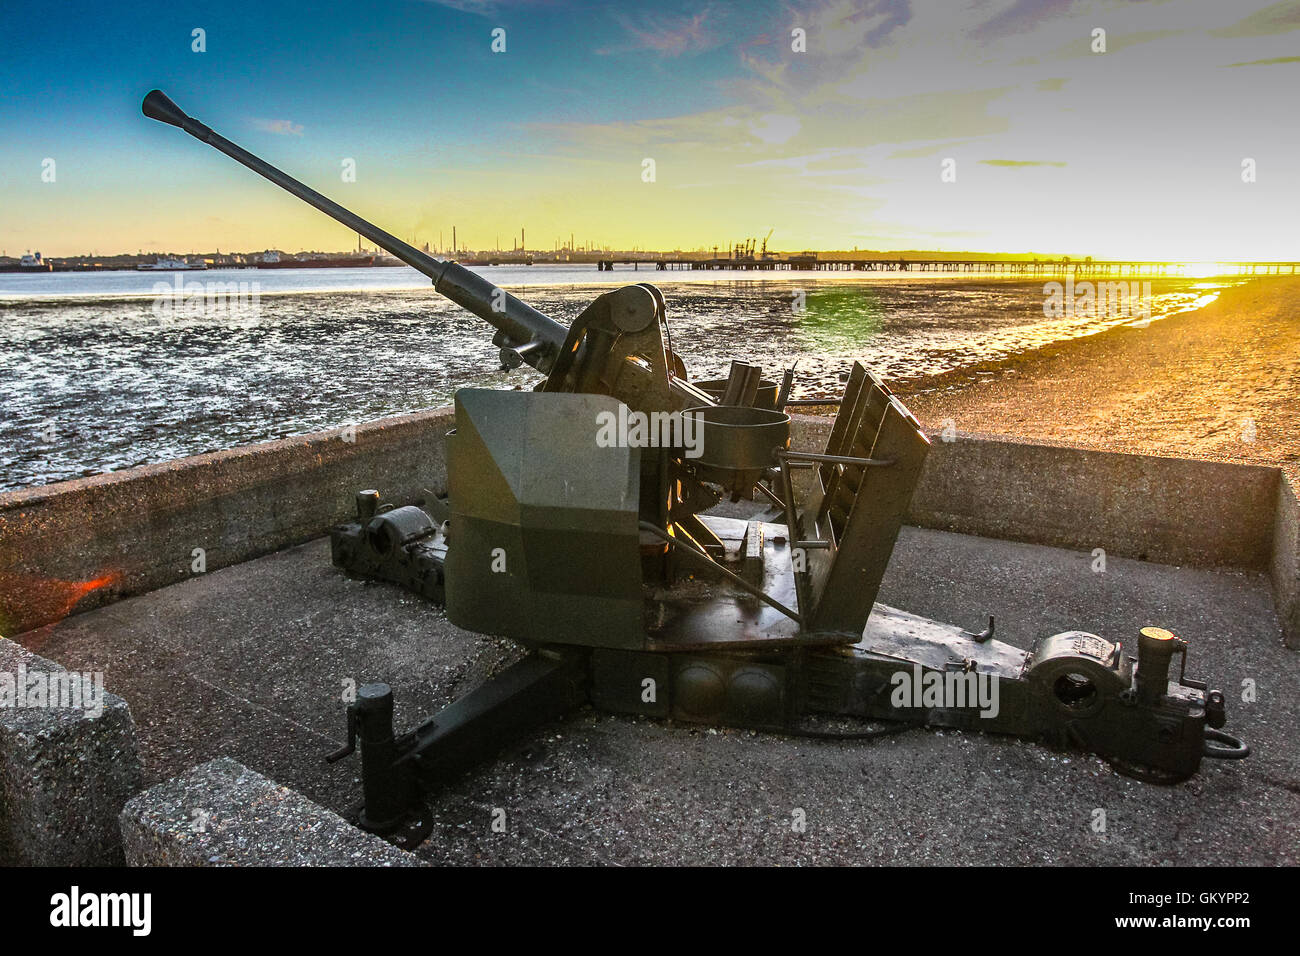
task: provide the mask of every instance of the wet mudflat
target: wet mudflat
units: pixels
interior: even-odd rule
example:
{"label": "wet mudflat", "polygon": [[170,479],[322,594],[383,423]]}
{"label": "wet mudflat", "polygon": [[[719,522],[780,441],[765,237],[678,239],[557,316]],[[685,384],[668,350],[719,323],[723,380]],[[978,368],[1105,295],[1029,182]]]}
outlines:
{"label": "wet mudflat", "polygon": [[[332,286],[308,292],[245,272],[187,274],[171,289],[269,282],[257,295],[216,289],[216,295],[149,295],[152,282],[86,274],[46,276],[42,294],[19,295],[14,279],[0,291],[0,490],[9,490],[360,422],[445,404],[458,386],[532,387],[531,370],[501,373],[489,327],[421,284],[398,288],[348,288],[346,272],[418,275],[412,270],[323,270]],[[1033,348],[1132,321],[1112,314],[1046,318],[1043,283],[930,279],[889,281],[801,276],[778,279],[684,280],[670,273],[628,272],[619,281],[658,281],[668,301],[673,343],[696,378],[722,375],[732,358],[746,358],[774,371],[798,361],[798,396],[837,395],[851,362],[860,360],[894,383],[999,361]],[[493,278],[566,325],[609,285],[548,283],[544,269]],[[1174,280],[1153,283],[1150,306],[1156,318],[1214,296],[1220,284]]]}

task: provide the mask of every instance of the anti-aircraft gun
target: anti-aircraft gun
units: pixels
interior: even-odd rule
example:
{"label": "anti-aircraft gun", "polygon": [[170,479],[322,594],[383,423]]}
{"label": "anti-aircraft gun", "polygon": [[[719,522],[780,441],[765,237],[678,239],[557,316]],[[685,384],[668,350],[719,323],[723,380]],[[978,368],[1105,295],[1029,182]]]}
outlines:
{"label": "anti-aircraft gun", "polygon": [[[805,723],[816,714],[1008,733],[1101,755],[1120,771],[1161,783],[1194,775],[1203,757],[1245,758],[1248,747],[1225,732],[1224,695],[1185,675],[1187,643],[1158,626],[1136,630],[1136,657],[1120,641],[1077,630],[1041,637],[1028,652],[993,639],[993,622],[979,634],[874,602],[930,444],[917,422],[880,379],[855,362],[824,449],[790,448],[791,369],[776,383],[742,360],[723,381],[693,382],[671,344],[664,297],[649,283],[600,294],[567,329],[460,264],[433,258],[359,217],[219,135],[155,90],[142,102],[144,115],[179,127],[329,215],[429,277],[436,290],[492,325],[503,367],[530,366],[547,377],[532,392],[463,388],[455,395],[455,427],[447,436],[447,498],[393,508],[373,489],[356,494],[356,519],[331,530],[333,563],[350,574],[394,582],[445,605],[448,619],[466,630],[507,636],[530,650],[522,660],[405,734],[392,730],[393,694],[386,683],[365,684],[347,711],[347,744],[331,762],[361,750],[364,801],[358,825],[409,844],[426,835],[422,795],[540,725],[586,703],[617,713],[824,736]],[[763,501],[768,513],[742,519],[709,513],[723,499]],[[1176,680],[1169,673],[1174,655],[1182,660]]]}

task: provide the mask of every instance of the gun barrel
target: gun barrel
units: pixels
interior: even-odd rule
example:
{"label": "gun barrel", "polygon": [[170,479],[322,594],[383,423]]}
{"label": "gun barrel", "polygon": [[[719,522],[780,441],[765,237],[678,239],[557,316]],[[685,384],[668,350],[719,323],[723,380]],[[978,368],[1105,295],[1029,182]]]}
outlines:
{"label": "gun barrel", "polygon": [[175,126],[222,152],[366,238],[432,279],[435,290],[498,329],[514,347],[533,346],[519,351],[521,359],[541,371],[547,371],[564,342],[567,332],[564,326],[496,286],[480,275],[456,263],[435,258],[381,229],[222,136],[185,113],[160,90],[153,90],[143,99],[142,110],[145,116]]}

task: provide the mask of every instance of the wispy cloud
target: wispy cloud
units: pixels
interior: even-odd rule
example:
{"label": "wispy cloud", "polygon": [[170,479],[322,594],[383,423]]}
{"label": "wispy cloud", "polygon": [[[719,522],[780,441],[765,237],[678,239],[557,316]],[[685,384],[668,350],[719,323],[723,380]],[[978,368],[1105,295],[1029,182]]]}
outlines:
{"label": "wispy cloud", "polygon": [[932,143],[916,147],[896,150],[890,153],[886,158],[891,160],[923,158],[936,155],[943,151],[950,151],[955,146],[960,145],[961,141],[954,140]]}
{"label": "wispy cloud", "polygon": [[266,119],[254,118],[253,125],[260,130],[277,135],[288,135],[301,136],[304,130],[304,126],[287,119]]}
{"label": "wispy cloud", "polygon": [[1291,0],[1284,1],[1257,11],[1250,15],[1227,27],[1212,31],[1213,35],[1224,37],[1245,37],[1268,36],[1300,28],[1300,5]]}
{"label": "wispy cloud", "polygon": [[1287,56],[1285,57],[1278,57],[1242,62],[1227,64],[1228,67],[1237,67],[1252,66],[1273,65],[1291,63],[1300,63],[1300,56]]}
{"label": "wispy cloud", "polygon": [[1066,167],[1068,163],[1061,161],[1010,160],[1006,159],[986,159],[978,161],[984,165],[999,167],[1010,167],[1014,168],[1025,167]]}
{"label": "wispy cloud", "polygon": [[982,41],[1018,34],[1032,32],[1041,22],[1066,13],[1075,0],[1016,0],[1014,2],[989,19],[977,26],[971,33],[972,38]]}
{"label": "wispy cloud", "polygon": [[522,8],[529,7],[542,8],[561,5],[561,0],[422,0],[425,4],[444,8],[458,12],[483,16],[495,16],[508,12],[507,8]]}
{"label": "wispy cloud", "polygon": [[723,40],[722,34],[714,29],[716,19],[711,8],[706,7],[688,18],[673,19],[658,15],[646,14],[635,20],[622,14],[615,16],[628,35],[631,43],[597,50],[601,54],[625,52],[629,49],[648,50],[666,57],[677,57],[685,54],[701,52],[718,46]]}
{"label": "wispy cloud", "polygon": [[424,0],[432,5],[444,7],[460,12],[484,15],[496,12],[497,4],[492,0]]}

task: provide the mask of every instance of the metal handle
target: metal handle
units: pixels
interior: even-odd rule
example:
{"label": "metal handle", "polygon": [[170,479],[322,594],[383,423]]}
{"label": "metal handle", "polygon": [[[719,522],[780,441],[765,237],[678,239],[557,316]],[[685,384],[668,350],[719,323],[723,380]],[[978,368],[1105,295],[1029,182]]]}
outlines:
{"label": "metal handle", "polygon": [[347,709],[347,742],[341,749],[326,756],[326,762],[332,764],[351,755],[355,752],[358,732],[358,718],[355,704],[350,704]]}
{"label": "metal handle", "polygon": [[[1251,751],[1249,746],[1242,740],[1221,730],[1206,727],[1204,732],[1205,738],[1203,756],[1207,758],[1235,760],[1244,759],[1250,756]],[[1213,744],[1223,744],[1227,746],[1217,746]]]}

